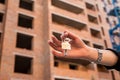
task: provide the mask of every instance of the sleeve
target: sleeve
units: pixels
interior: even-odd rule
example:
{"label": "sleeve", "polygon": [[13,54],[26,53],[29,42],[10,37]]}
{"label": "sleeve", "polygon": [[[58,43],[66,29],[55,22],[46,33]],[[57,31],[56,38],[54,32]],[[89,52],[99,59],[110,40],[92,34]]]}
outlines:
{"label": "sleeve", "polygon": [[105,50],[109,50],[113,52],[118,58],[118,60],[116,64],[112,66],[104,66],[108,69],[117,69],[115,70],[120,71],[120,53],[117,53],[115,50],[111,49],[107,49]]}

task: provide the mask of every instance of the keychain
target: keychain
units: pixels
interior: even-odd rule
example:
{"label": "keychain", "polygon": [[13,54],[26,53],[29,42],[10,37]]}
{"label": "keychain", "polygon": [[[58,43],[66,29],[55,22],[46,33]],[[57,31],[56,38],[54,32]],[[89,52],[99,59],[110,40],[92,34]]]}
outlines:
{"label": "keychain", "polygon": [[64,49],[64,56],[68,55],[67,54],[67,51],[70,50],[71,50],[71,46],[70,42],[69,44],[70,40],[69,38],[65,38],[62,43],[62,49]]}

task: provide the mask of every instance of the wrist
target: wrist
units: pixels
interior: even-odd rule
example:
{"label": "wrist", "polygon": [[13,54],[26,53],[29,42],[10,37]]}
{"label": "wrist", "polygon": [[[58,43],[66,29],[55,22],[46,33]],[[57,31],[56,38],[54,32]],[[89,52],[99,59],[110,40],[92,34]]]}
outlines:
{"label": "wrist", "polygon": [[96,62],[96,61],[98,58],[98,53],[97,49],[91,47],[87,47],[86,53],[87,53],[86,57],[85,58],[90,61],[92,62]]}
{"label": "wrist", "polygon": [[97,49],[98,55],[98,57],[96,61],[95,62],[95,63],[100,64],[102,62],[103,54],[100,49]]}

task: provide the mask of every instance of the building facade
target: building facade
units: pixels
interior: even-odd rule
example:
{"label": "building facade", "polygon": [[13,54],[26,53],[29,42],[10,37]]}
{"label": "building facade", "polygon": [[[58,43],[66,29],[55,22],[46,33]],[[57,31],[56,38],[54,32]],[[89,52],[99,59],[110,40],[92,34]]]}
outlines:
{"label": "building facade", "polygon": [[72,59],[60,58],[56,57],[51,54],[51,49],[47,43],[50,38],[50,36],[54,35],[55,36],[60,40],[60,36],[64,30],[68,30],[74,33],[80,37],[87,45],[96,48],[103,49],[110,48],[112,47],[109,36],[108,32],[109,28],[109,24],[107,23],[106,14],[104,11],[103,5],[101,0],[0,0],[0,55],[0,80],[119,80],[120,78],[120,73],[114,70],[110,71],[106,70],[104,66],[95,64],[85,60],[77,59]]}

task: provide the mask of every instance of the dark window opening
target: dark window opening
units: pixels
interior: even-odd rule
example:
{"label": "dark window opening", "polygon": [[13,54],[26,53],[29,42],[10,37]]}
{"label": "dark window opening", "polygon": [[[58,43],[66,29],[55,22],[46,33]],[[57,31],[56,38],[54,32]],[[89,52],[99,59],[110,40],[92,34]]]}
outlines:
{"label": "dark window opening", "polygon": [[97,44],[93,44],[93,46],[94,48],[103,49],[103,46]]}
{"label": "dark window opening", "polygon": [[110,18],[106,18],[106,22],[109,23],[110,22],[109,19]]}
{"label": "dark window opening", "polygon": [[102,34],[105,35],[104,29],[105,28],[101,27]]}
{"label": "dark window opening", "polygon": [[108,41],[104,40],[105,47],[108,48],[107,42]]}
{"label": "dark window opening", "polygon": [[97,17],[96,17],[89,15],[88,16],[88,20],[93,23],[98,24],[98,22]]}
{"label": "dark window opening", "polygon": [[55,32],[51,33],[59,40],[61,41],[61,36],[60,38],[61,34],[56,32]]}
{"label": "dark window opening", "polygon": [[5,4],[5,0],[0,0],[0,3]]}
{"label": "dark window opening", "polygon": [[0,13],[0,22],[4,21],[3,20],[3,13]]}
{"label": "dark window opening", "polygon": [[33,17],[28,16],[21,14],[19,14],[18,23],[19,28],[20,27],[29,28],[34,28],[32,27],[33,25]]}
{"label": "dark window opening", "polygon": [[113,23],[116,27],[117,23],[116,20],[115,22],[114,20]]}
{"label": "dark window opening", "polygon": [[61,0],[52,0],[52,5],[57,6],[55,7],[61,8],[68,11],[72,12],[76,14],[84,13],[84,9],[81,8],[70,4],[65,2]]}
{"label": "dark window opening", "polygon": [[19,7],[25,9],[32,11],[33,11],[33,1],[31,0],[20,0],[20,2]]}
{"label": "dark window opening", "polygon": [[86,24],[79,22],[75,20],[70,19],[66,17],[61,16],[56,14],[52,14],[52,20],[54,23],[58,23],[58,24],[66,26],[65,25],[68,27],[71,27],[76,28],[80,30],[87,30],[86,26],[87,28],[87,25]]}
{"label": "dark window opening", "polygon": [[[112,3],[110,2],[112,1],[108,0],[107,1],[109,5]],[[116,1],[118,0],[114,0]]]}
{"label": "dark window opening", "polygon": [[112,79],[112,80],[116,80],[115,77],[115,75],[113,71],[111,71]]}
{"label": "dark window opening", "polygon": [[86,60],[78,59],[74,59],[62,58],[54,56],[54,60],[57,60],[65,62],[69,62],[77,65],[76,66],[78,65],[76,64],[80,64],[84,66],[84,67],[90,64],[90,62]]}
{"label": "dark window opening", "polygon": [[98,65],[98,71],[100,72],[104,72],[108,73],[109,71],[102,65],[98,64],[97,67]]}
{"label": "dark window opening", "polygon": [[69,80],[71,79],[67,79],[59,78],[55,78],[55,80]]}
{"label": "dark window opening", "polygon": [[86,4],[86,8],[91,10],[95,11],[95,9],[94,5],[93,5],[89,3],[84,3]]}
{"label": "dark window opening", "polygon": [[0,31],[0,39],[1,41],[2,34]]}
{"label": "dark window opening", "polygon": [[59,62],[55,61],[54,62],[54,66],[57,67],[59,66]]}
{"label": "dark window opening", "polygon": [[104,12],[107,12],[107,10],[104,6],[103,8]]}
{"label": "dark window opening", "polygon": [[69,64],[69,69],[76,70],[78,70],[78,66],[73,64]]}
{"label": "dark window opening", "polygon": [[28,74],[32,74],[32,63],[33,59],[28,57],[20,56],[16,55],[15,58],[15,65],[14,72],[19,73]]}
{"label": "dark window opening", "polygon": [[83,41],[86,45],[90,46],[90,42],[86,40],[83,40]]}
{"label": "dark window opening", "polygon": [[102,20],[100,15],[98,15],[100,23],[101,22],[102,24]]}
{"label": "dark window opening", "polygon": [[21,48],[25,49],[32,50],[32,44],[33,36],[25,35],[26,34],[17,33],[17,39],[16,43],[17,41],[16,46],[17,48]]}
{"label": "dark window opening", "polygon": [[96,6],[98,12],[99,10],[99,8],[97,3]]}
{"label": "dark window opening", "polygon": [[101,38],[101,36],[100,31],[94,29],[90,29],[91,33],[92,36],[97,38]]}
{"label": "dark window opening", "polygon": [[[0,44],[2,44],[2,33],[0,31]],[[2,49],[0,45],[0,55],[1,55],[3,54],[2,53],[2,51],[1,53]],[[2,56],[0,56],[0,61],[1,59],[1,57]]]}

